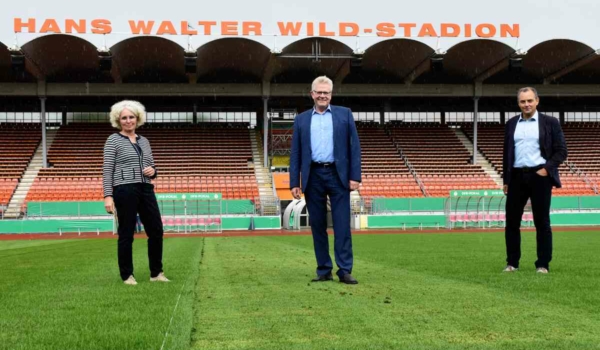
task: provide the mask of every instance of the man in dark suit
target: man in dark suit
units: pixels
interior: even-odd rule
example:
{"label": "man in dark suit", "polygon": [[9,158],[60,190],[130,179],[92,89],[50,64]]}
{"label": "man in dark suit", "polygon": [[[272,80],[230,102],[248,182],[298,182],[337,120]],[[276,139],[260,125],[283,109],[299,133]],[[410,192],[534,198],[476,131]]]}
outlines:
{"label": "man in dark suit", "polygon": [[314,107],[296,116],[294,123],[290,164],[290,185],[293,197],[299,200],[303,191],[304,192],[310,219],[317,265],[317,276],[311,281],[316,282],[332,280],[332,262],[329,252],[329,244],[327,232],[327,196],[330,200],[334,231],[334,244],[335,258],[338,269],[337,274],[341,282],[349,284],[358,284],[357,280],[351,275],[353,266],[353,256],[350,226],[350,192],[358,189],[361,178],[361,149],[353,116],[349,108],[330,105],[332,95],[333,83],[329,78],[323,76],[315,79],[312,84],[311,96],[314,101]]}
{"label": "man in dark suit", "polygon": [[537,273],[549,273],[549,264],[552,259],[552,233],[550,223],[550,210],[552,187],[561,188],[558,167],[567,157],[567,148],[563,133],[558,119],[537,112],[539,98],[536,89],[527,86],[518,91],[518,104],[522,112],[521,116],[515,116],[506,123],[504,144],[503,163],[503,172],[504,192],[507,196],[506,205],[506,223],[505,234],[507,257],[507,265],[503,272],[513,272],[518,270],[521,253],[521,241],[520,228],[522,215],[526,204],[530,198],[536,231],[537,249],[537,260],[535,264]]}

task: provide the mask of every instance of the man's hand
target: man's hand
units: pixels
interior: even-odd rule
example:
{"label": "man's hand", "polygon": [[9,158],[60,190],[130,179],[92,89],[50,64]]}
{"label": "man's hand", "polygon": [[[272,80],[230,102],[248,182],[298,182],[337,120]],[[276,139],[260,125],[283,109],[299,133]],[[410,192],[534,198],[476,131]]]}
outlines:
{"label": "man's hand", "polygon": [[300,199],[302,193],[300,188],[299,187],[295,187],[291,189],[292,196],[296,199]]}
{"label": "man's hand", "polygon": [[504,185],[503,187],[503,191],[506,196],[508,193],[508,185]]}
{"label": "man's hand", "polygon": [[350,191],[352,191],[357,190],[359,187],[360,183],[356,181],[351,180],[349,181],[349,185]]}
{"label": "man's hand", "polygon": [[546,169],[544,168],[540,168],[542,169],[539,169],[536,173],[540,176],[544,177],[548,176],[548,173]]}

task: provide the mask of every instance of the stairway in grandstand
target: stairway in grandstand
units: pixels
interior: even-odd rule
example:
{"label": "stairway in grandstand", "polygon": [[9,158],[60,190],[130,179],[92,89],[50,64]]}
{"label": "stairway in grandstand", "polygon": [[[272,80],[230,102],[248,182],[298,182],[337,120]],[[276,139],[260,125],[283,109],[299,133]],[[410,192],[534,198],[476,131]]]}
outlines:
{"label": "stairway in grandstand", "polygon": [[[222,193],[224,199],[252,199],[258,196],[258,188],[253,168],[249,163],[253,158],[247,123],[215,124],[174,124],[147,124],[139,130],[140,135],[147,137],[151,144],[159,176],[153,182],[158,193],[214,192]],[[48,153],[48,159],[53,167],[48,169],[41,169],[27,197],[27,201],[98,201],[103,199],[102,188],[102,176],[103,146],[108,136],[116,131],[108,125],[93,123],[73,123],[60,128],[53,144]]]}
{"label": "stairway in grandstand", "polygon": [[435,197],[444,197],[449,195],[450,190],[457,189],[469,190],[499,188],[498,184],[490,177],[480,165],[470,164],[471,160],[470,153],[451,129],[445,125],[429,123],[394,123],[389,126],[389,131],[393,141],[403,156],[412,166],[418,178],[423,184],[428,195]]}
{"label": "stairway in grandstand", "polygon": [[359,190],[361,197],[422,197],[423,194],[415,179],[404,162],[399,152],[384,128],[374,123],[358,123],[357,128],[362,150],[362,174],[363,180]]}
{"label": "stairway in grandstand", "polygon": [[[492,164],[487,160],[481,152],[477,148],[476,152],[477,156],[477,165],[481,166],[484,170],[494,181],[498,186],[503,186],[503,180],[500,174],[496,170]],[[458,138],[465,147],[466,149],[470,151],[470,156],[473,157],[473,151],[474,145],[472,141],[464,134],[460,128],[452,128]]]}
{"label": "stairway in grandstand", "polygon": [[36,150],[41,149],[41,132],[40,125],[36,123],[0,123],[0,206],[3,216],[7,218],[14,218],[20,216],[20,201],[22,201],[22,193],[24,186],[22,178],[32,163],[32,158],[37,164],[37,158],[33,155],[39,153],[40,165],[41,167],[41,151],[36,152]]}
{"label": "stairway in grandstand", "polygon": [[[478,148],[499,174],[503,174],[503,152],[504,134],[505,126],[497,123],[482,123],[478,128]],[[562,164],[559,169],[562,185],[561,189],[553,188],[553,195],[593,195],[594,193],[591,187],[585,182],[583,178],[572,171],[566,164]],[[586,159],[593,156],[593,152],[590,148],[594,143],[596,137],[593,132],[586,134],[580,133],[578,128],[571,131],[567,123],[565,127],[565,136],[569,150],[569,160],[573,160],[577,153],[576,149],[581,149],[582,145],[581,140],[587,140],[583,147],[583,154]],[[471,141],[473,138],[473,133],[472,124],[463,124],[461,128]],[[571,149],[575,152],[571,156]],[[589,154],[586,151],[590,149]]]}
{"label": "stairway in grandstand", "polygon": [[[23,206],[27,195],[33,184],[38,173],[43,166],[43,145],[40,143],[27,167],[19,184],[15,191],[14,195],[10,202],[5,216],[8,218],[18,218],[24,210]],[[57,130],[54,129],[46,131],[46,145],[47,149],[51,146],[55,137]]]}
{"label": "stairway in grandstand", "polygon": [[253,129],[249,129],[252,151],[252,162],[258,185],[260,200],[262,209],[265,215],[277,215],[277,207],[275,201],[276,194],[274,193],[272,176],[270,170],[264,166],[264,155],[263,144],[261,143],[260,132]]}

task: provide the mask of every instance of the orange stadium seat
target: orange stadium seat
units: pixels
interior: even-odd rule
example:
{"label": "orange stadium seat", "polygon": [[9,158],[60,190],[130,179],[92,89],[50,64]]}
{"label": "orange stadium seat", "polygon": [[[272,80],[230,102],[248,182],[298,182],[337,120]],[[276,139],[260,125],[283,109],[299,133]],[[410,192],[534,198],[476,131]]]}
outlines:
{"label": "orange stadium seat", "polygon": [[470,164],[470,153],[461,142],[452,129],[445,125],[430,123],[411,123],[407,124],[390,125],[389,133],[395,145],[415,170],[416,176],[420,179],[429,195],[435,197],[444,197],[449,195],[449,191],[453,189],[480,189],[499,188],[494,180],[478,165]]}
{"label": "orange stadium seat", "polygon": [[0,207],[7,206],[22,176],[41,141],[41,129],[39,123],[0,123]]}
{"label": "orange stadium seat", "polygon": [[[250,135],[247,127],[199,124],[176,125],[158,124],[146,124],[138,132],[150,140],[159,175],[154,182],[157,192],[222,192],[224,199],[251,198],[258,196],[258,187],[253,168],[247,164],[252,158]],[[102,167],[103,147],[107,137],[116,130],[107,125],[92,123],[73,123],[60,128],[48,153],[48,160],[52,167],[47,169],[41,169],[28,195],[26,200],[50,200],[40,194],[49,191],[54,195],[53,200],[102,200]],[[240,179],[244,179],[247,190],[232,190],[232,185],[240,183]],[[83,185],[80,189],[61,186]],[[41,187],[43,181],[47,186]]]}
{"label": "orange stadium seat", "polygon": [[[600,182],[594,174],[600,171],[600,142],[597,137],[600,130],[600,123],[567,123],[562,127],[569,152],[568,161],[580,170],[580,174],[574,173],[566,164],[562,164],[559,168],[563,188],[553,190],[553,195],[564,196],[591,195],[595,194],[591,186],[585,180],[585,176],[599,188]],[[483,124],[478,127],[478,148],[490,162],[498,172],[502,174],[502,147],[504,136],[504,125],[496,124]],[[467,136],[472,139],[473,135],[472,124],[465,124],[460,126]]]}

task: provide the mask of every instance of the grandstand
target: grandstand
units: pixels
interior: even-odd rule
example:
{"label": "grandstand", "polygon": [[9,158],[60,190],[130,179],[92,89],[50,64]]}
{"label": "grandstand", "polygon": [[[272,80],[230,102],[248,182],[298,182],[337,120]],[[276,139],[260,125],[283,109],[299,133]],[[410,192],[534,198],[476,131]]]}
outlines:
{"label": "grandstand", "polygon": [[[597,171],[593,164],[598,164],[600,153],[594,151],[595,138],[593,136],[594,131],[599,127],[594,123],[590,123],[582,124],[576,123],[573,125],[567,124],[563,127],[569,153],[568,161],[560,166],[559,171],[563,188],[553,190],[554,195],[563,195],[567,196],[582,195],[595,195],[593,183],[589,181],[595,179]],[[481,124],[478,130],[478,148],[494,167],[499,174],[502,174],[502,147],[498,146],[503,144],[504,136],[504,125],[496,124]],[[463,124],[461,127],[471,140],[473,137],[473,129],[471,125]],[[582,167],[583,171],[573,171],[572,166]],[[586,183],[586,176],[589,180]]]}
{"label": "grandstand", "polygon": [[564,128],[565,137],[569,151],[568,165],[575,174],[586,182],[587,188],[596,189],[600,188],[600,139],[597,138],[600,131],[600,123],[579,123],[567,123]]}
{"label": "grandstand", "polygon": [[42,137],[39,123],[0,123],[0,211],[3,215],[15,193],[16,189],[33,157]]}
{"label": "grandstand", "polygon": [[[160,176],[155,182],[157,193],[216,192],[223,193],[224,199],[252,199],[258,196],[258,188],[252,164],[252,152],[248,126],[244,124],[226,127],[207,124],[187,125],[151,124],[140,129],[140,133],[149,139],[153,148],[153,153]],[[28,195],[28,200],[39,201],[47,200],[52,201],[72,200],[76,201],[95,200],[102,200],[103,196],[101,183],[103,146],[108,136],[116,131],[109,125],[90,123],[74,123],[60,128],[47,156],[51,168],[41,169]]]}
{"label": "grandstand", "polygon": [[[158,193],[221,193],[223,200],[252,200],[262,211],[264,201],[275,203],[286,188],[274,188],[270,170],[282,171],[287,167],[292,122],[296,113],[312,107],[306,93],[314,76],[325,74],[335,80],[333,103],[350,107],[354,113],[363,150],[363,182],[358,193],[352,193],[355,204],[377,197],[422,199],[447,198],[452,190],[496,190],[501,187],[503,126],[516,107],[515,92],[522,85],[533,85],[540,91],[543,107],[562,123],[571,153],[568,161],[560,170],[564,186],[553,193],[565,197],[598,195],[600,173],[598,145],[595,135],[599,125],[600,95],[594,84],[600,83],[600,67],[595,50],[577,40],[551,39],[533,45],[525,52],[496,40],[468,39],[439,51],[422,42],[394,37],[356,51],[335,38],[300,38],[277,50],[245,38],[224,38],[208,41],[185,55],[178,43],[156,36],[128,38],[99,53],[95,45],[79,36],[49,35],[34,38],[17,48],[0,45],[0,113],[2,152],[1,209],[18,218],[30,203],[101,201],[102,144],[113,130],[107,122],[107,111],[114,102],[126,98],[141,100],[148,109],[147,123],[139,132],[151,141],[160,176],[154,181]],[[35,133],[10,131],[31,128]],[[358,204],[352,206],[361,212],[365,208]],[[46,144],[40,142],[45,134]]]}
{"label": "grandstand", "polygon": [[406,164],[401,158],[398,150],[389,136],[384,129],[379,128],[377,124],[359,124],[358,129],[359,138],[361,143],[362,157],[362,169],[364,176],[359,192],[361,196],[372,197],[421,197],[423,194]]}
{"label": "grandstand", "polygon": [[463,189],[488,189],[497,187],[496,183],[487,175],[482,167],[477,164],[471,164],[470,159],[472,155],[460,141],[453,131],[445,125],[419,123],[411,125],[393,125],[390,132],[396,144],[407,161],[411,163],[417,175],[422,181],[426,191],[429,195],[437,197],[447,197],[450,190]]}

